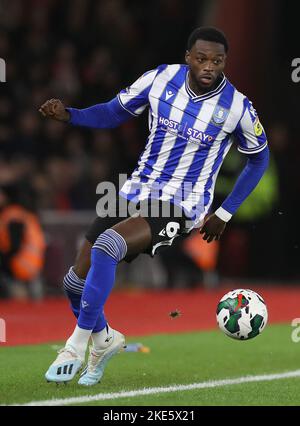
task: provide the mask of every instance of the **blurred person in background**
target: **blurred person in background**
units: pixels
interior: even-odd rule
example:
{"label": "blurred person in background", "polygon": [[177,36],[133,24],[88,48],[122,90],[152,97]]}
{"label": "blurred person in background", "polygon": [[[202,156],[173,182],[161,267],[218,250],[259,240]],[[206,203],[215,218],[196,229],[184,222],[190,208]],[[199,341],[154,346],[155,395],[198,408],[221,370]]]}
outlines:
{"label": "blurred person in background", "polygon": [[[51,95],[64,98],[67,104],[95,104],[99,98],[110,98],[116,90],[152,64],[161,62],[161,54],[169,64],[184,46],[184,36],[196,19],[196,14],[192,16],[180,1],[155,0],[151,5],[134,0],[130,4],[124,0],[80,0],[75,2],[61,2],[50,0],[42,2],[17,0],[13,2],[0,1],[0,57],[6,59],[7,71],[7,83],[1,84],[0,99],[0,162],[9,160],[12,168],[20,156],[29,158],[32,163],[31,180],[38,190],[37,208],[79,210],[91,208],[91,200],[83,189],[89,181],[95,194],[94,175],[85,164],[99,154],[97,138],[88,130],[76,129],[68,128],[54,122],[37,122],[36,107]],[[118,167],[124,173],[129,173],[135,165],[140,152],[145,131],[142,120],[126,124],[114,132],[109,133],[116,148],[113,153],[114,161],[106,164],[105,173],[111,177]],[[55,156],[80,163],[79,154],[81,159],[81,173],[64,191],[65,202],[58,202],[49,183],[49,164]],[[154,48],[159,34],[152,31],[154,22],[165,23],[174,44],[167,52],[162,45]],[[176,28],[176,19],[183,19],[180,29]],[[199,8],[197,0],[191,0],[195,10]],[[159,23],[158,32],[164,33]],[[71,138],[75,144],[71,148]]]}
{"label": "blurred person in background", "polygon": [[[69,298],[73,312],[78,319],[77,326],[45,376],[48,381],[63,382],[72,380],[83,364],[88,343],[91,337],[93,342],[87,367],[83,372],[78,383],[87,386],[95,385],[101,380],[107,361],[124,347],[125,339],[123,335],[109,326],[104,314],[104,305],[113,287],[118,263],[124,259],[130,261],[142,253],[154,256],[161,247],[170,246],[178,235],[188,235],[193,228],[201,227],[200,232],[208,243],[220,239],[227,223],[256,186],[267,168],[269,157],[266,135],[256,112],[248,98],[236,90],[223,74],[228,48],[228,43],[224,34],[215,28],[203,27],[193,31],[188,40],[185,58],[187,64],[161,65],[146,73],[110,101],[84,109],[68,108],[58,99],[49,99],[39,109],[42,116],[75,125],[93,128],[114,128],[134,117],[138,116],[149,107],[149,136],[144,150],[133,173],[117,194],[113,192],[111,201],[120,209],[120,203],[126,206],[125,216],[118,211],[114,214],[99,215],[86,234],[86,238],[75,265],[71,267],[64,281],[64,287]],[[216,179],[221,166],[235,138],[238,142],[238,150],[247,156],[248,160],[233,189],[219,208],[213,213],[209,214]],[[140,212],[133,215],[130,211],[133,203]],[[157,208],[158,215],[152,213],[153,199]],[[142,204],[146,211],[139,210]]]}
{"label": "blurred person in background", "polygon": [[30,187],[18,182],[12,182],[0,185],[0,290],[2,297],[13,298],[27,298],[38,299],[42,297],[42,288],[40,277],[44,262],[45,242],[44,235],[37,215],[34,210],[34,197]]}

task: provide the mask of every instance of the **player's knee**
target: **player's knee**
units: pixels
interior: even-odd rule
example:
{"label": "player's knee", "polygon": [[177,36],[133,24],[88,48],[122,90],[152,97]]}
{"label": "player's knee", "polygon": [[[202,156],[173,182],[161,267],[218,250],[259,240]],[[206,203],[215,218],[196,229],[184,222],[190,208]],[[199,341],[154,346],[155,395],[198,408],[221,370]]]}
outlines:
{"label": "player's knee", "polygon": [[78,254],[77,258],[73,267],[73,269],[77,276],[81,279],[86,279],[86,277],[90,268],[91,264],[91,251],[92,245],[89,241],[85,241]]}
{"label": "player's knee", "polygon": [[71,267],[68,272],[65,276],[63,282],[63,287],[67,294],[71,293],[72,294],[82,294],[85,282],[85,280],[80,278],[76,273],[74,270],[74,267]]}
{"label": "player's knee", "polygon": [[92,263],[93,261],[93,254],[97,255],[99,250],[105,253],[111,257],[119,263],[126,255],[127,251],[127,244],[125,240],[119,233],[112,229],[108,229],[101,234],[97,239],[92,249]]}
{"label": "player's knee", "polygon": [[85,280],[90,267],[91,262],[90,261],[90,256],[86,261],[82,261],[82,258],[80,262],[76,262],[73,268],[74,271],[78,277],[79,278]]}

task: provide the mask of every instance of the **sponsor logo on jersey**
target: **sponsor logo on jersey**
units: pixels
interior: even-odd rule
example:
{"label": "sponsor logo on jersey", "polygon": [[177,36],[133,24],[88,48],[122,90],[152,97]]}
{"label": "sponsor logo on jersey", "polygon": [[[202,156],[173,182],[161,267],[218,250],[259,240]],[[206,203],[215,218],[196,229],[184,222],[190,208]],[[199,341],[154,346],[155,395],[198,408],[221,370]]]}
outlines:
{"label": "sponsor logo on jersey", "polygon": [[213,142],[214,138],[209,134],[199,130],[192,127],[188,127],[188,123],[183,124],[160,116],[158,120],[158,123],[163,126],[166,131],[191,142],[200,144],[201,142],[208,143]]}
{"label": "sponsor logo on jersey", "polygon": [[258,117],[257,117],[254,123],[254,132],[257,137],[258,137],[259,135],[260,137],[263,132],[263,128],[260,122]]}

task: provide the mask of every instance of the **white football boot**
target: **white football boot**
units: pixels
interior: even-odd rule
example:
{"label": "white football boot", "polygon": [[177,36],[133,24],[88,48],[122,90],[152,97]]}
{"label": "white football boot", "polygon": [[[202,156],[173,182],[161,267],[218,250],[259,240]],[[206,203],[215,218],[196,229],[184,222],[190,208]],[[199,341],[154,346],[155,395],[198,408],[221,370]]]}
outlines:
{"label": "white football boot", "polygon": [[125,345],[125,337],[119,332],[115,330],[110,329],[112,333],[110,337],[111,341],[109,345],[105,349],[96,351],[91,345],[90,350],[90,354],[88,359],[88,363],[86,367],[82,373],[78,382],[78,384],[87,386],[91,386],[97,384],[101,379],[103,375],[105,367],[107,363],[111,357],[124,349]]}
{"label": "white football boot", "polygon": [[71,381],[79,370],[81,369],[84,360],[80,357],[72,347],[68,346],[58,351],[58,355],[55,361],[51,365],[45,375],[46,380],[49,382],[54,382],[58,383]]}

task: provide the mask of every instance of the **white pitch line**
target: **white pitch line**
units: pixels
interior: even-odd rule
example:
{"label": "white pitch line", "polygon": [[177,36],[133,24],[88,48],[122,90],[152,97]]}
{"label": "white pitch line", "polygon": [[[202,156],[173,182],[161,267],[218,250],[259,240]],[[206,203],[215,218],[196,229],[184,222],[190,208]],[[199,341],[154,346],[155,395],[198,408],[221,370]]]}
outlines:
{"label": "white pitch line", "polygon": [[33,406],[57,406],[84,403],[96,401],[111,400],[122,398],[130,398],[138,396],[182,391],[186,391],[196,389],[214,388],[224,386],[264,381],[272,381],[282,379],[293,378],[300,377],[300,370],[292,371],[283,373],[241,377],[232,379],[228,379],[181,385],[174,385],[166,387],[157,387],[140,389],[129,391],[125,391],[113,393],[102,393],[94,395],[59,399],[55,399],[40,401],[34,401],[24,404],[14,404],[12,405]]}

